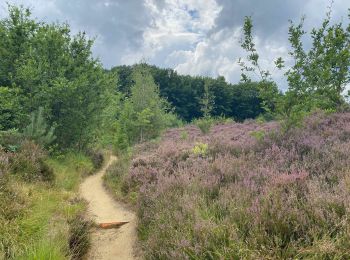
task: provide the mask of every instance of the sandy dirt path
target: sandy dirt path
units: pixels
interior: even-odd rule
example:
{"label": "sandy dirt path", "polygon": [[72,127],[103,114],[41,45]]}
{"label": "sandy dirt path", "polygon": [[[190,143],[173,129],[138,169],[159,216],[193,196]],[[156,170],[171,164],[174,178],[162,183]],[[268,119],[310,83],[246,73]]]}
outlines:
{"label": "sandy dirt path", "polygon": [[88,210],[89,217],[96,223],[101,223],[123,221],[130,221],[130,222],[117,229],[101,229],[97,228],[93,230],[92,237],[92,243],[90,251],[87,255],[86,259],[121,260],[137,259],[134,255],[134,248],[136,241],[136,217],[133,212],[127,209],[121,204],[114,200],[103,185],[103,177],[109,165],[115,161],[117,157],[111,156],[105,166],[96,174],[88,177],[80,186],[80,195],[89,203]]}

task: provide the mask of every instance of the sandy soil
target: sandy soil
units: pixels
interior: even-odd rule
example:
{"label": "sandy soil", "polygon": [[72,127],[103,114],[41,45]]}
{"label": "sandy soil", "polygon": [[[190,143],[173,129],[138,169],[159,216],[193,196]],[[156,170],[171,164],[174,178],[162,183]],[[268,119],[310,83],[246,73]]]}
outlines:
{"label": "sandy soil", "polygon": [[96,223],[101,223],[123,221],[130,221],[130,222],[117,229],[103,229],[97,228],[93,230],[92,237],[92,245],[86,259],[100,259],[107,260],[111,259],[115,260],[122,259],[120,260],[137,259],[134,254],[134,248],[136,241],[136,217],[133,212],[127,209],[121,204],[115,201],[105,189],[102,178],[108,166],[116,160],[116,157],[111,156],[107,164],[96,174],[88,177],[81,185],[80,190],[80,194],[89,204],[88,213],[90,218]]}

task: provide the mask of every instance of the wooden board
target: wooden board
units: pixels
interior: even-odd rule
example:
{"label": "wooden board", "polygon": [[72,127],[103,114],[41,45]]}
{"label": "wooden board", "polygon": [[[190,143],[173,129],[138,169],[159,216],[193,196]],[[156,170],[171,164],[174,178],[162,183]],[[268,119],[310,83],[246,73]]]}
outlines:
{"label": "wooden board", "polygon": [[99,228],[108,229],[114,228],[118,228],[130,222],[110,222],[108,223],[99,223],[98,226]]}

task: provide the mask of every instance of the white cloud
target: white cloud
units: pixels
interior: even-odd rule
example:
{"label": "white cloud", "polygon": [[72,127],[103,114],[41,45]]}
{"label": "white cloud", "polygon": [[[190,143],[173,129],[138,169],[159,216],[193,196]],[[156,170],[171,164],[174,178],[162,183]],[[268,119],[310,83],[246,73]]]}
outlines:
{"label": "white cloud", "polygon": [[[224,76],[228,81],[235,82],[239,81],[241,72],[238,62],[238,57],[245,57],[246,53],[242,49],[239,42],[241,37],[241,26],[236,26],[220,29],[216,28],[216,21],[222,10],[222,6],[218,5],[216,1],[212,0],[206,1],[192,0],[188,1],[180,0],[165,0],[161,6],[154,0],[145,0],[145,6],[149,11],[152,18],[151,26],[146,29],[143,34],[143,43],[141,48],[136,51],[132,49],[122,57],[122,63],[127,64],[132,64],[143,59],[149,62],[165,67],[172,67],[181,74],[202,75],[215,77],[219,75]],[[288,48],[272,40],[261,40],[256,36],[257,47],[262,55],[260,59],[263,68],[273,70],[273,60],[280,56],[285,56]],[[282,78],[283,73],[276,72],[276,79],[284,89],[285,83]]]}
{"label": "white cloud", "polygon": [[[228,81],[235,82],[239,81],[241,72],[241,68],[238,64],[238,58],[241,57],[243,58],[247,55],[241,47],[239,42],[241,38],[241,26],[233,29],[223,29],[210,35],[209,37],[198,43],[193,51],[175,51],[169,55],[168,59],[171,59],[170,63],[176,64],[175,68],[180,74],[202,75],[215,77],[219,75],[224,76]],[[278,57],[285,57],[288,51],[287,48],[272,40],[267,41],[263,41],[256,37],[255,38],[256,46],[258,51],[261,55],[259,61],[263,69],[268,70],[274,74],[274,80],[276,80],[282,88],[286,87],[283,78],[283,72],[276,71],[273,61]],[[258,79],[253,73],[252,78]]]}
{"label": "white cloud", "polygon": [[167,56],[175,50],[187,50],[192,48],[197,42],[206,37],[207,32],[213,28],[215,24],[215,20],[221,11],[221,7],[217,4],[215,0],[202,1],[196,0],[184,1],[186,0],[166,0],[162,6],[158,5],[154,0],[145,0],[145,5],[149,12],[152,18],[151,26],[146,29],[143,34],[143,45],[138,51],[132,50],[122,57],[122,62],[129,64],[136,62],[141,58],[151,61],[164,61],[168,59]]}

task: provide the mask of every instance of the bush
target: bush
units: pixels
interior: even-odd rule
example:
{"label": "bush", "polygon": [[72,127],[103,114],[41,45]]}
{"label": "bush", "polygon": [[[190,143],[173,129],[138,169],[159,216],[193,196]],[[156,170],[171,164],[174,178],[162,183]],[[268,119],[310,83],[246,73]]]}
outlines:
{"label": "bush", "polygon": [[11,172],[18,175],[25,180],[30,181],[40,180],[41,181],[53,181],[55,177],[53,170],[49,167],[45,161],[46,157],[45,151],[38,145],[30,141],[25,141],[20,148],[20,149],[15,155],[11,157]]}
{"label": "bush", "polygon": [[192,149],[192,153],[195,155],[199,156],[204,157],[208,154],[208,144],[202,143],[197,143]]}
{"label": "bush", "polygon": [[210,130],[210,129],[214,123],[214,120],[212,118],[208,117],[205,118],[197,119],[192,122],[201,130],[202,134],[208,134]]}
{"label": "bush", "polygon": [[180,127],[184,125],[183,121],[174,113],[170,112],[168,112],[163,115],[166,128]]}
{"label": "bush", "polygon": [[19,149],[24,139],[23,135],[16,130],[14,128],[13,130],[3,131],[0,132],[0,146],[2,146],[6,151],[15,152]]}
{"label": "bush", "polygon": [[302,110],[298,110],[297,108],[293,108],[291,112],[285,117],[283,118],[281,123],[282,131],[286,132],[293,128],[297,127],[301,127],[305,118],[309,113],[306,112]]}
{"label": "bush", "polygon": [[53,182],[55,179],[55,175],[53,169],[49,166],[45,160],[39,160],[40,170],[40,175],[39,179],[43,181],[49,182]]}
{"label": "bush", "polygon": [[181,131],[180,139],[185,141],[186,140],[188,139],[188,132],[186,130],[182,130],[184,131]]}
{"label": "bush", "polygon": [[92,226],[91,222],[85,220],[82,216],[78,215],[73,219],[69,222],[69,234],[70,232],[69,243],[70,257],[73,259],[82,259],[82,258],[87,252],[90,247],[90,230]]}
{"label": "bush", "polygon": [[94,169],[98,169],[102,167],[104,160],[104,155],[102,151],[96,150],[89,150],[87,153],[87,155],[91,160],[94,166]]}
{"label": "bush", "polygon": [[262,142],[265,136],[265,132],[261,130],[259,131],[254,131],[250,132],[250,135],[256,139],[257,141]]}

